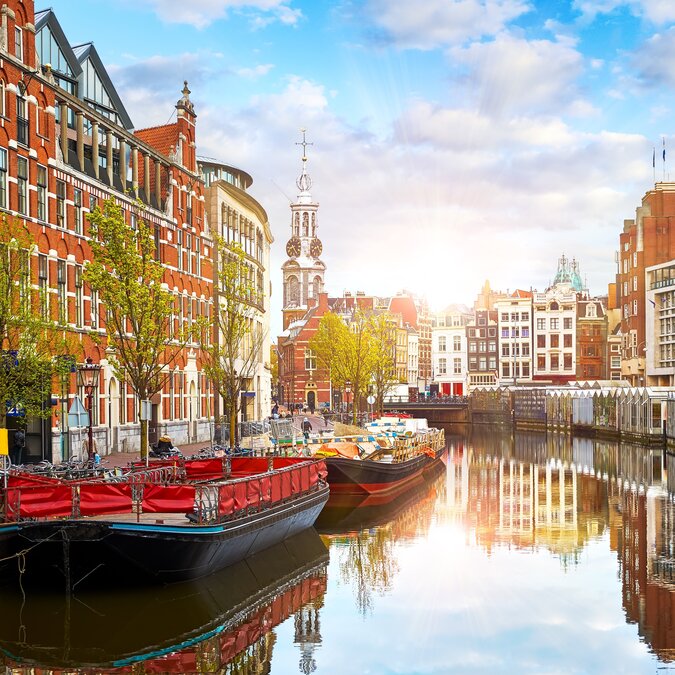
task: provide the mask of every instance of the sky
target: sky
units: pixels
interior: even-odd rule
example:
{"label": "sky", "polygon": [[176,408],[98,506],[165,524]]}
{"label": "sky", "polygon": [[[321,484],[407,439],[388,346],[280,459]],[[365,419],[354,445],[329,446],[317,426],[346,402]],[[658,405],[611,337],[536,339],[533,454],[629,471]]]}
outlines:
{"label": "sky", "polygon": [[59,20],[71,44],[93,41],[137,129],[169,122],[186,79],[197,111],[198,154],[236,166],[253,175],[251,193],[267,211],[274,238],[271,267],[273,335],[281,324],[281,270],[291,226],[289,205],[299,193],[295,182],[301,171],[301,128],[307,129],[307,170],[313,181],[312,195],[319,203],[318,234],[322,241],[326,289],[332,296],[357,290],[388,296],[404,289],[426,296],[434,310],[455,302],[472,303],[486,279],[496,290],[544,289],[551,283],[561,254],[576,258],[592,294],[604,294],[616,271],[614,257],[624,219],[632,218],[646,191],[675,172],[675,137],[671,123],[675,101],[675,1],[663,0],[189,0],[48,0]]}

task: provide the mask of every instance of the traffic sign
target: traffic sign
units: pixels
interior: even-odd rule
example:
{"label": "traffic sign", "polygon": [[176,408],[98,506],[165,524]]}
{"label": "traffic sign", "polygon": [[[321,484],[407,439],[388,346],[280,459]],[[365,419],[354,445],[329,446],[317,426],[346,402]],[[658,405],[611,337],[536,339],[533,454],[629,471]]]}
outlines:
{"label": "traffic sign", "polygon": [[369,395],[367,398],[367,402],[369,405],[373,405],[375,402],[375,398],[373,395]]}

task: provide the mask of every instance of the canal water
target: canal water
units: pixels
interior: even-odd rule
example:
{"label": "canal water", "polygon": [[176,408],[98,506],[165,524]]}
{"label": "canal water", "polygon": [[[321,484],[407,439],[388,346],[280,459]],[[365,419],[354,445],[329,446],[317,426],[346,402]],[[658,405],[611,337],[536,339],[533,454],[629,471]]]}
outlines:
{"label": "canal water", "polygon": [[78,593],[71,597],[5,589],[0,592],[0,657],[7,672],[151,672],[427,674],[462,673],[652,673],[675,669],[675,457],[656,449],[548,434],[506,433],[482,427],[463,436],[447,430],[448,450],[445,461],[407,492],[386,502],[368,500],[359,504],[332,501],[314,529],[204,581],[167,587]]}

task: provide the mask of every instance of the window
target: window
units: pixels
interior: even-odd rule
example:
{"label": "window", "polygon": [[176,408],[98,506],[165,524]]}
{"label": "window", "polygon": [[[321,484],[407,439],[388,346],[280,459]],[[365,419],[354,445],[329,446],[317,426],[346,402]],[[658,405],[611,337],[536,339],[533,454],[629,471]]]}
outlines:
{"label": "window", "polygon": [[442,335],[440,335],[438,341],[438,347],[440,352],[445,352],[446,350],[446,346],[447,340],[446,336]]}
{"label": "window", "polygon": [[77,266],[75,269],[75,318],[76,326],[81,328],[84,323],[83,300],[82,266]]}
{"label": "window", "polygon": [[39,220],[46,221],[48,216],[47,211],[47,171],[46,166],[38,165],[37,170],[37,199],[38,211],[37,215]]}
{"label": "window", "polygon": [[454,358],[453,367],[454,374],[461,374],[461,358]]}
{"label": "window", "polygon": [[73,191],[74,213],[74,225],[76,234],[82,234],[82,190],[75,187]]}
{"label": "window", "polygon": [[550,335],[550,347],[553,348],[558,348],[559,346],[559,335],[557,334],[554,334]]}
{"label": "window", "polygon": [[520,328],[517,326],[511,328],[511,337],[519,337],[520,335]]}
{"label": "window", "polygon": [[558,330],[559,328],[559,319],[557,318],[551,318],[550,321],[550,329],[553,330]]}
{"label": "window", "polygon": [[485,357],[481,357],[479,360],[479,367],[478,365],[479,370],[484,371],[487,369],[487,361]]}
{"label": "window", "polygon": [[559,370],[559,355],[557,354],[552,354],[551,357],[550,365],[550,369],[551,371],[555,371]]}
{"label": "window", "polygon": [[21,61],[23,61],[23,36],[22,29],[18,27],[15,27],[15,51],[14,53],[15,57]]}
{"label": "window", "polygon": [[469,328],[468,331],[468,336],[471,337],[475,337],[475,329],[473,328]]}
{"label": "window", "polygon": [[514,322],[518,322],[519,318],[519,317],[518,313],[514,313],[516,312],[512,313],[511,314],[511,321]]}
{"label": "window", "polygon": [[497,343],[494,341],[489,341],[488,346],[488,351],[491,352],[496,352],[497,350]]}
{"label": "window", "polygon": [[546,336],[544,335],[538,335],[537,338],[537,348],[545,348],[546,346]]}
{"label": "window", "polygon": [[629,282],[625,281],[623,283],[623,295],[624,297],[628,295],[628,283]]}
{"label": "window", "polygon": [[90,311],[90,323],[92,328],[97,329],[99,325],[99,319],[98,296],[98,291],[94,290],[91,290]]}
{"label": "window", "polygon": [[637,300],[634,300],[633,303],[633,315],[637,315],[638,311],[638,304]]}
{"label": "window", "polygon": [[508,357],[510,354],[510,347],[508,343],[503,343],[502,346],[501,353],[503,357]]}
{"label": "window", "polygon": [[456,351],[461,351],[461,337],[459,336],[453,336],[453,350]]}
{"label": "window", "polygon": [[28,215],[28,161],[26,158],[18,156],[17,159],[17,181],[18,203],[18,212],[25,215]]}
{"label": "window", "polygon": [[485,326],[486,324],[486,319],[483,315],[478,318],[478,322],[477,322],[479,326]]}
{"label": "window", "polygon": [[529,362],[526,362],[522,363],[522,376],[525,377],[529,377],[530,375],[530,366]]}
{"label": "window", "polygon": [[488,350],[486,349],[487,345],[486,342],[482,341],[480,342],[479,343],[479,351],[481,352],[485,352]]}
{"label": "window", "polygon": [[316,354],[310,349],[305,349],[305,370],[312,371],[316,370]]}
{"label": "window", "polygon": [[529,338],[529,326],[525,326],[521,327],[521,336],[524,338]]}
{"label": "window", "polygon": [[521,317],[521,321],[524,322],[528,322],[529,320],[529,312],[522,312]]}
{"label": "window", "polygon": [[475,353],[477,350],[476,342],[475,341],[471,341],[470,343],[469,341],[469,352]]}
{"label": "window", "polygon": [[177,260],[177,269],[180,270],[182,269],[182,260],[183,250],[182,245],[183,239],[182,234],[182,230],[177,230],[176,233]]}
{"label": "window", "polygon": [[546,370],[546,359],[545,355],[538,355],[537,360],[537,368],[540,372]]}
{"label": "window", "polygon": [[488,368],[491,370],[496,370],[497,366],[496,359],[495,357],[489,357],[488,364]]}
{"label": "window", "polygon": [[609,366],[613,369],[619,369],[621,366],[621,357],[619,356],[613,356],[615,355],[611,356],[611,366]]}
{"label": "window", "polygon": [[508,338],[509,336],[509,328],[507,327],[502,327],[501,332],[501,337],[504,338]]}
{"label": "window", "polygon": [[439,374],[443,375],[446,374],[447,370],[447,362],[446,358],[440,358],[439,361]]}
{"label": "window", "polygon": [[508,321],[509,317],[509,314],[505,312],[501,313],[501,321],[504,322]]}
{"label": "window", "polygon": [[537,330],[545,330],[546,326],[545,322],[545,318],[537,318]]}
{"label": "window", "polygon": [[65,210],[66,186],[65,182],[61,180],[56,180],[56,203],[57,207],[56,212],[56,222],[57,226],[62,228],[66,227]]}
{"label": "window", "polygon": [[21,95],[17,95],[16,103],[17,113],[17,142],[22,145],[28,146],[28,124],[27,103],[25,98]]}
{"label": "window", "polygon": [[94,211],[96,207],[98,202],[97,197],[93,194],[89,193],[89,212]]}
{"label": "window", "polygon": [[572,369],[572,355],[570,354],[564,354],[564,370],[568,371]]}
{"label": "window", "polygon": [[469,360],[469,368],[472,370],[476,370],[477,368],[477,361],[476,357],[471,357]]}
{"label": "window", "polygon": [[564,337],[564,345],[562,345],[566,348],[571,348],[572,346],[572,334],[564,334],[563,339]]}
{"label": "window", "polygon": [[572,322],[572,318],[570,317],[565,317],[563,320],[563,328],[566,330],[572,330],[573,327]]}
{"label": "window", "polygon": [[48,295],[48,259],[46,255],[42,254],[38,254],[38,288],[40,299],[41,314],[43,319],[47,319],[49,302]]}
{"label": "window", "polygon": [[633,291],[637,291],[638,289],[638,278],[637,276],[633,276]]}
{"label": "window", "polygon": [[530,354],[530,344],[528,343],[523,343],[522,346],[522,355],[525,356],[529,356]]}
{"label": "window", "polygon": [[67,321],[67,298],[66,294],[67,286],[67,269],[65,260],[57,260],[57,278],[58,300],[58,319],[60,324],[65,324]]}
{"label": "window", "polygon": [[626,257],[623,261],[623,273],[626,274],[628,273],[628,260]]}
{"label": "window", "polygon": [[0,207],[4,208],[8,208],[7,197],[7,150],[3,148],[0,148]]}
{"label": "window", "polygon": [[638,252],[634,252],[633,255],[633,267],[637,267],[638,266],[637,253]]}
{"label": "window", "polygon": [[503,362],[502,365],[502,376],[504,377],[508,377],[509,375],[509,365],[507,362]]}

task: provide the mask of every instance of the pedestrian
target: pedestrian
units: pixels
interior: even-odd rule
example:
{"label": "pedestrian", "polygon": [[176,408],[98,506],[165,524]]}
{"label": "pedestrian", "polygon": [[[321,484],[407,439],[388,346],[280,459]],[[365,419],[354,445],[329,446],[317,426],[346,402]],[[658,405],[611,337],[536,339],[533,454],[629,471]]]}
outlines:
{"label": "pedestrian", "polygon": [[310,432],[313,428],[311,423],[307,417],[305,417],[302,423],[302,431],[306,442],[308,441]]}
{"label": "pedestrian", "polygon": [[10,458],[13,464],[18,465],[22,463],[22,455],[25,444],[25,435],[23,431],[19,429],[15,431],[13,439],[13,444],[12,449],[10,452]]}

